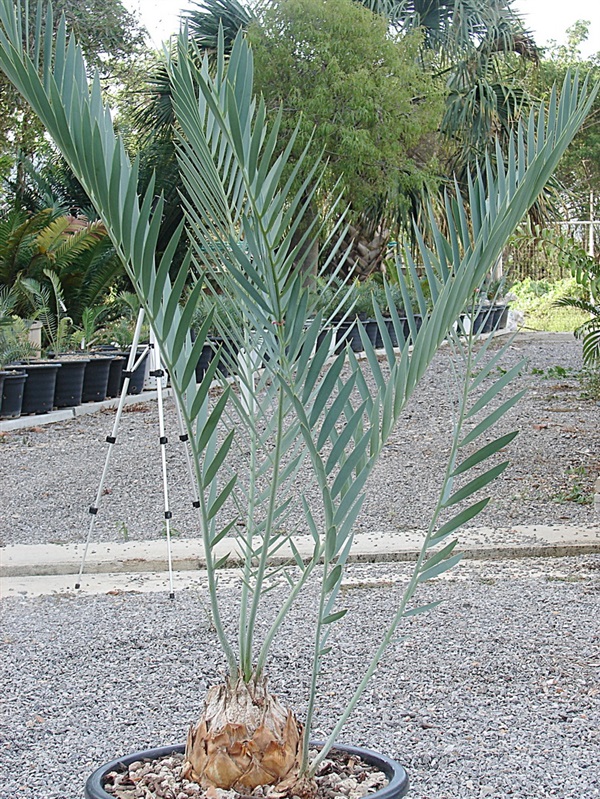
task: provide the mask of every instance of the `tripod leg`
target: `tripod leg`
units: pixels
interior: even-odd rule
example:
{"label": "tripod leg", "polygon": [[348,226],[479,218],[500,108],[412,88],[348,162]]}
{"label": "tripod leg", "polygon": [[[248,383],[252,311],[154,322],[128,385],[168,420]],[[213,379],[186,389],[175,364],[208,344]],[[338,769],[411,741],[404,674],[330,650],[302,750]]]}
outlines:
{"label": "tripod leg", "polygon": [[168,440],[165,434],[162,378],[164,374],[161,364],[160,353],[156,342],[151,340],[151,349],[152,368],[149,374],[156,378],[159,422],[159,440],[161,448],[161,459],[163,486],[165,527],[166,533],[170,592],[170,598],[174,599],[171,533],[171,521],[172,515],[169,505],[169,498],[166,456],[166,445]]}
{"label": "tripod leg", "polygon": [[[90,521],[75,589],[79,589],[91,538],[102,495],[110,461],[112,456],[113,447],[116,442],[121,416],[128,390],[131,375],[136,365],[136,354],[142,327],[144,315],[144,310],[140,309],[137,320],[127,365],[124,371],[125,377],[111,433],[106,439],[109,445],[94,504],[89,507]],[[143,353],[138,362],[144,357]]]}

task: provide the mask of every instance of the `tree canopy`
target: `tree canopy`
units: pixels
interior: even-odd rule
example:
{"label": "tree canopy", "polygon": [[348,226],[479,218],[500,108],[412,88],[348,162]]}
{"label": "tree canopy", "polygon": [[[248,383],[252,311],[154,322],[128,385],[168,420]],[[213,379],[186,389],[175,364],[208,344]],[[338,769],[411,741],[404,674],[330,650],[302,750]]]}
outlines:
{"label": "tree canopy", "polygon": [[[559,165],[557,176],[566,191],[564,198],[569,214],[578,218],[589,219],[590,192],[595,196],[596,216],[600,209],[600,100],[596,98],[592,111]],[[586,60],[582,58],[581,47],[589,35],[589,23],[582,19],[566,30],[566,43],[557,43],[547,51],[537,77],[536,90],[543,95],[548,95],[553,82],[563,80],[568,69],[582,67],[595,80],[600,80],[600,51]]]}
{"label": "tree canopy", "polygon": [[[63,14],[69,31],[75,35],[83,50],[89,70],[97,70],[105,84],[120,85],[126,84],[131,78],[130,73],[137,71],[139,56],[145,52],[145,31],[133,14],[128,11],[120,0],[87,0],[83,2],[72,2],[68,0],[56,0],[53,4],[55,28]],[[0,77],[0,177],[8,173],[18,152],[29,155],[49,150],[42,126],[2,73]],[[30,19],[31,35],[33,37],[33,14]]]}
{"label": "tree canopy", "polygon": [[299,123],[300,131],[293,151],[297,156],[310,140],[314,152],[323,151],[328,162],[329,187],[340,181],[344,197],[355,214],[368,212],[378,204],[382,195],[393,200],[419,189],[435,171],[435,148],[428,137],[439,127],[443,104],[443,93],[419,62],[421,36],[417,31],[403,36],[390,33],[385,18],[350,0],[284,0],[268,8],[259,20],[252,22],[248,30],[256,64],[256,90],[264,96],[269,110],[275,115],[281,106],[283,117],[282,128],[287,138]]}

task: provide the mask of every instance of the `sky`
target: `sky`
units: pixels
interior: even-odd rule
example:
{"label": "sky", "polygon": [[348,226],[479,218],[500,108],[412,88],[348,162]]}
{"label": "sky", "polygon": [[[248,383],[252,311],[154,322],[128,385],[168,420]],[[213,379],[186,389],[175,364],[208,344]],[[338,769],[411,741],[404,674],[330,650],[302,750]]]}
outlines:
{"label": "sky", "polygon": [[[560,44],[566,43],[566,30],[578,20],[583,19],[591,21],[590,36],[587,43],[582,47],[582,55],[586,57],[600,51],[600,2],[596,0],[533,0],[514,0],[514,7],[522,16],[527,27],[532,30],[537,44],[544,47],[550,40],[555,40]],[[149,31],[153,41],[157,46],[178,29],[178,13],[181,8],[192,7],[184,0],[124,0],[124,4],[131,10],[137,12],[143,23]]]}

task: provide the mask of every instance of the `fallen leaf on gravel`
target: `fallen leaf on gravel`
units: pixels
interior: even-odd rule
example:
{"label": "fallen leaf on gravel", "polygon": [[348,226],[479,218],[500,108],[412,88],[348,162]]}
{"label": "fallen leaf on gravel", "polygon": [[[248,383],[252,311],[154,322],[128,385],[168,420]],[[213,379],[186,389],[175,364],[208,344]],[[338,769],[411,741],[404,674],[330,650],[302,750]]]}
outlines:
{"label": "fallen leaf on gravel", "polygon": [[541,430],[546,429],[548,428],[548,424],[533,424],[532,426],[534,430]]}

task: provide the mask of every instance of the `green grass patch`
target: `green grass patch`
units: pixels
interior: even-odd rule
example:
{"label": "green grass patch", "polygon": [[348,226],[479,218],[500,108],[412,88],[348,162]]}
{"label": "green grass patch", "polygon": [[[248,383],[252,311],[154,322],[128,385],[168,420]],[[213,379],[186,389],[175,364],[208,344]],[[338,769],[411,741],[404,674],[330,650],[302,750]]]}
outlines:
{"label": "green grass patch", "polygon": [[581,293],[581,289],[573,277],[556,281],[534,280],[528,278],[511,286],[510,292],[517,297],[511,304],[514,309],[521,311],[525,314],[525,327],[536,331],[557,332],[571,332],[588,319],[588,315],[576,309],[565,307],[558,307],[553,304],[561,297],[578,297]]}

